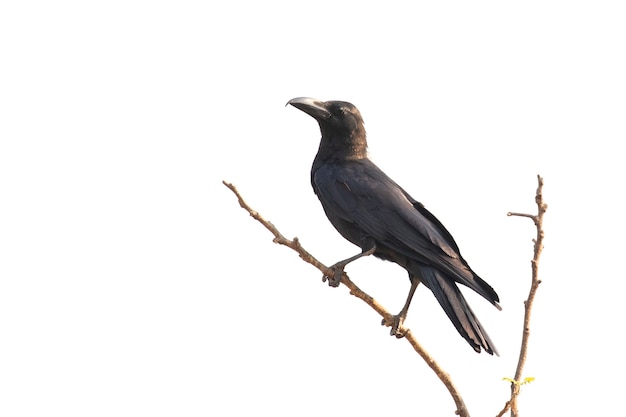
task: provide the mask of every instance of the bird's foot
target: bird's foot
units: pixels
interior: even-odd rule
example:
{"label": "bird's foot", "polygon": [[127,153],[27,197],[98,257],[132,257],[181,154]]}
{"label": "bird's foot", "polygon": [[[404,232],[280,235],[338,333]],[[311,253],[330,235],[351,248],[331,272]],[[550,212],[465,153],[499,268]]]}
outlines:
{"label": "bird's foot", "polygon": [[402,338],[405,336],[404,332],[400,328],[402,327],[405,317],[402,315],[394,315],[390,316],[390,320],[384,317],[380,325],[391,327],[390,335],[398,338]]}
{"label": "bird's foot", "polygon": [[329,268],[332,272],[333,270],[332,276],[328,275],[324,275],[322,279],[325,283],[328,279],[328,285],[332,287],[338,287],[341,282],[341,278],[343,274],[345,265],[341,263],[337,263]]}

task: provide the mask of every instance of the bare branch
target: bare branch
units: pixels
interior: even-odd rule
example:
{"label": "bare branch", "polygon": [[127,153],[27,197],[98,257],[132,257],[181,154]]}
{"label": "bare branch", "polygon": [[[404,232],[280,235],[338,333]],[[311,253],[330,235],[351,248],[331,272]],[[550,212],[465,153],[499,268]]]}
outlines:
{"label": "bare branch", "polygon": [[507,400],[504,407],[496,416],[496,417],[500,417],[504,416],[505,413],[510,409],[511,405],[511,400]]}
{"label": "bare branch", "polygon": [[[322,272],[326,276],[332,276],[334,272],[319,261],[312,255],[302,247],[297,237],[292,240],[285,238],[272,223],[263,218],[259,213],[251,208],[244,200],[234,185],[223,181],[223,184],[228,188],[237,196],[240,206],[248,212],[253,218],[259,222],[274,235],[274,242],[288,247],[296,251],[303,260],[312,265]],[[414,349],[424,360],[446,387],[453,399],[457,408],[455,414],[464,417],[469,417],[469,413],[459,392],[453,383],[450,377],[420,344],[409,329],[402,325],[398,330],[405,335],[405,339],[409,342]],[[350,294],[362,300],[383,317],[385,323],[393,323],[393,316],[379,303],[372,297],[360,289],[357,285],[353,283],[344,271],[340,282],[350,289]]]}
{"label": "bare branch", "polygon": [[532,219],[536,227],[536,237],[534,240],[534,255],[531,261],[532,273],[531,285],[528,297],[524,303],[525,307],[525,312],[523,328],[523,332],[518,363],[513,381],[511,383],[511,398],[506,403],[504,409],[497,415],[500,417],[510,409],[511,411],[511,417],[518,417],[517,400],[520,392],[523,370],[526,361],[530,334],[530,321],[533,303],[538,288],[541,281],[539,278],[539,261],[543,248],[544,231],[543,230],[543,217],[547,209],[547,205],[543,200],[543,178],[538,175],[538,186],[535,199],[538,209],[537,214],[534,215],[510,212],[506,215],[511,216],[527,217]]}

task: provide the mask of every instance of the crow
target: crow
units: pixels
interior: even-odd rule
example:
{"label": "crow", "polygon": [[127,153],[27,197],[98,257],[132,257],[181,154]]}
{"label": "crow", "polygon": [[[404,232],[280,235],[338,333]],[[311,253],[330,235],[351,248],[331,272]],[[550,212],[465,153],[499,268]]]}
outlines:
{"label": "crow", "polygon": [[320,101],[312,98],[300,97],[291,100],[287,103],[308,114],[318,122],[321,132],[321,142],[311,170],[311,184],[330,222],[342,236],[360,248],[362,252],[332,265],[333,276],[323,277],[334,287],[339,286],[344,269],[350,262],[369,255],[398,264],[408,272],[411,285],[406,302],[391,324],[391,334],[399,338],[404,336],[399,329],[406,317],[411,300],[420,282],[430,289],[457,330],[477,353],[483,349],[490,354],[498,353],[493,343],[481,325],[456,284],[463,284],[479,294],[500,310],[499,298],[494,289],[474,272],[463,258],[453,237],[438,219],[388,176],[368,158],[366,135],[361,114],[352,103],[341,101]]}

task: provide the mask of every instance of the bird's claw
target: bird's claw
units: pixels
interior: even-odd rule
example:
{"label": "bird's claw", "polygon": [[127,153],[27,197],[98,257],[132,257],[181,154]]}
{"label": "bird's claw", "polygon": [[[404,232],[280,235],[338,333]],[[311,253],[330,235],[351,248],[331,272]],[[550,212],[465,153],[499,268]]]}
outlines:
{"label": "bird's claw", "polygon": [[328,280],[328,285],[332,287],[337,287],[340,285],[343,272],[344,265],[335,264],[329,268],[333,272],[332,276],[326,275],[323,276],[322,281],[325,282]]}
{"label": "bird's claw", "polygon": [[405,336],[404,332],[400,330],[404,321],[404,317],[400,315],[393,315],[390,322],[387,318],[383,318],[381,325],[386,326],[391,326],[390,335],[394,336],[399,339]]}

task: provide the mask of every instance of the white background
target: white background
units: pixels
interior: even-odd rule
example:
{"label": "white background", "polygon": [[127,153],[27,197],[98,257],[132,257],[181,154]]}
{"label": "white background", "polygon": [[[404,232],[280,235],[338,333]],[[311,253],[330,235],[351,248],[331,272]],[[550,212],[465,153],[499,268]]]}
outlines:
{"label": "white background", "polygon": [[[544,1],[398,2],[316,1],[317,2],[5,1],[0,8],[0,410],[2,416],[236,416],[453,415],[454,405],[444,388],[406,342],[389,337],[376,314],[346,291],[322,285],[320,273],[286,248],[273,245],[270,234],[244,212],[221,180],[233,181],[250,204],[290,238],[295,236],[326,265],[357,253],[330,225],[309,185],[309,170],[320,139],[315,120],[284,103],[297,96],[347,100],[357,105],[365,119],[372,159],[446,224],[472,267],[500,293],[502,313],[474,294],[464,293],[501,352],[501,358],[476,354],[456,332],[428,289],[419,288],[406,323],[452,377],[474,416],[496,415],[510,392],[502,377],[513,377],[521,331],[523,303],[528,291],[534,229],[531,220],[505,217],[508,211],[533,212],[537,173],[545,177],[546,239],[526,373],[537,380],[523,388],[519,406],[523,415],[617,415],[622,408],[623,348],[623,219],[626,71],[624,9],[621,2]],[[366,258],[346,268],[352,279],[394,313],[400,309],[410,286],[404,270],[392,264]]]}

